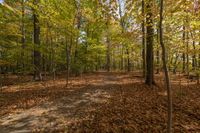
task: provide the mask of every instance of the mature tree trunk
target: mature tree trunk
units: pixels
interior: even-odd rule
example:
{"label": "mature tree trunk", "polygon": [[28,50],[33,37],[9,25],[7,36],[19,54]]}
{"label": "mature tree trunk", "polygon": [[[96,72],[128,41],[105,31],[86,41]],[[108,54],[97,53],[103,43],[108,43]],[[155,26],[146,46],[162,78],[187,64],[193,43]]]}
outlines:
{"label": "mature tree trunk", "polygon": [[153,17],[151,9],[152,7],[152,2],[153,2],[152,0],[148,0],[146,7],[147,11],[146,18],[147,25],[146,29],[147,27],[146,43],[147,47],[146,52],[146,80],[146,84],[150,85],[150,86],[155,83],[154,80],[154,71],[153,62],[154,58],[153,53],[153,33],[154,35],[153,22],[152,17]]}
{"label": "mature tree trunk", "polygon": [[[124,68],[124,62],[125,64],[125,68],[129,73],[130,70],[130,66],[131,68],[130,64],[131,66],[130,61],[129,51],[128,47],[124,46],[126,47],[123,47],[124,44],[122,44],[122,59],[121,58],[122,62],[122,71]],[[122,32],[123,35],[126,31],[125,22],[123,18],[122,11],[122,6],[120,0],[118,0],[119,8],[120,23],[122,29],[121,33]],[[123,56],[123,53],[127,54],[125,55],[127,55],[127,59],[125,60]],[[123,49],[125,51],[123,52]]]}
{"label": "mature tree trunk", "polygon": [[[199,53],[198,62],[198,71],[200,71],[200,55]],[[200,73],[199,75],[200,72],[198,72],[197,79],[198,77],[197,82],[197,84],[200,84]],[[200,42],[199,41],[199,46],[200,46]],[[199,52],[200,50],[200,49],[199,47]],[[199,36],[199,38],[200,38],[200,37]]]}
{"label": "mature tree trunk", "polygon": [[24,74],[24,68],[25,70],[24,66],[25,68],[25,57],[24,59],[25,55],[24,51],[25,49],[25,21],[24,23],[25,15],[25,9],[24,0],[22,0],[21,3],[22,8],[21,13],[22,13],[21,20],[21,31],[22,37],[21,38],[21,42],[22,46],[21,44],[22,50],[21,54],[22,64],[22,70]]}
{"label": "mature tree trunk", "polygon": [[160,5],[160,27],[159,25],[160,29],[160,44],[162,48],[162,54],[163,66],[165,73],[165,79],[167,91],[168,103],[168,119],[167,128],[167,132],[170,133],[172,132],[172,94],[171,89],[170,80],[167,68],[166,53],[165,47],[163,41],[163,31],[162,27],[163,15],[163,0],[159,1],[161,2]]}
{"label": "mature tree trunk", "polygon": [[[184,50],[184,51],[182,55],[183,64],[182,65],[182,72],[185,73],[185,67],[186,61],[185,57],[186,59],[185,55],[185,48]],[[182,41],[183,39],[183,43],[184,49],[185,47],[185,26],[183,26],[183,36]]]}
{"label": "mature tree trunk", "polygon": [[189,75],[189,32],[187,30],[186,39],[187,39],[186,44],[186,67],[187,75]]}
{"label": "mature tree trunk", "polygon": [[[77,34],[75,46],[74,55],[73,64],[76,64],[78,59],[78,47],[79,43],[80,31],[81,25],[82,23],[81,22],[82,14],[80,6],[80,2],[76,1],[76,8],[77,12],[76,17],[76,25],[78,30],[78,34]],[[80,73],[76,70],[72,72],[75,73],[77,77]]]}
{"label": "mature tree trunk", "polygon": [[109,20],[108,19],[110,18],[107,18],[106,27],[107,25],[107,34],[106,41],[107,45],[106,58],[106,70],[109,72],[111,68],[110,69],[111,63],[110,55],[111,53],[111,48],[110,44],[109,31]]}
{"label": "mature tree trunk", "polygon": [[[34,10],[33,18],[34,30],[34,68],[35,66],[34,71],[34,80],[42,80],[41,69],[41,54],[39,49],[40,45],[40,28],[38,16],[39,18],[39,16],[35,9]],[[37,6],[39,2],[39,0],[35,0],[34,3],[35,6]]]}
{"label": "mature tree trunk", "polygon": [[144,11],[145,5],[144,0],[142,0],[142,18],[143,16],[142,21],[142,52],[143,66],[142,64],[143,70],[143,77],[145,77],[146,73],[146,66],[145,51],[146,47],[145,42],[145,18],[144,20],[145,13],[145,9]]}
{"label": "mature tree trunk", "polygon": [[[198,62],[199,65],[198,66],[200,70],[200,55],[199,53]],[[200,41],[199,43],[199,52],[200,50]]]}
{"label": "mature tree trunk", "polygon": [[159,74],[160,70],[160,66],[159,68],[160,62],[160,57],[159,44],[159,29],[157,29],[157,41],[158,43],[156,53],[156,74]]}

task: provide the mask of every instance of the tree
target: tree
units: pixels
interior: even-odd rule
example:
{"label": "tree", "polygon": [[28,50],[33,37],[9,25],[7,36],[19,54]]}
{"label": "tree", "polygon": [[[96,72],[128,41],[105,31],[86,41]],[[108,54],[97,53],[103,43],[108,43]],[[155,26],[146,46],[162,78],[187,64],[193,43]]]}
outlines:
{"label": "tree", "polygon": [[[34,31],[33,35],[34,33],[34,45],[35,43],[34,50],[34,80],[42,80],[41,67],[41,54],[39,48],[40,50],[40,31],[39,16],[36,10],[37,9],[33,9],[33,19]],[[34,5],[37,7],[39,3],[39,0],[34,0]]]}
{"label": "tree", "polygon": [[144,0],[142,0],[142,18],[143,16],[142,21],[142,53],[143,65],[142,63],[143,69],[143,77],[145,77],[146,73],[146,63],[145,52],[146,48],[145,39],[145,18],[144,20],[145,12],[145,5]]}
{"label": "tree", "polygon": [[148,0],[146,4],[146,26],[147,24],[146,29],[147,33],[146,34],[146,80],[146,84],[150,85],[150,86],[155,83],[154,80],[154,67],[153,63],[154,59],[153,48],[153,37],[154,33],[153,24],[153,15],[151,10],[153,1],[152,0]]}
{"label": "tree", "polygon": [[21,30],[22,38],[21,36],[22,50],[21,56],[22,62],[22,70],[24,73],[25,65],[25,57],[24,59],[25,53],[24,54],[25,48],[25,4],[24,0],[21,0],[21,9],[22,7],[21,11],[21,15],[22,13],[21,18]]}
{"label": "tree", "polygon": [[172,98],[170,80],[167,67],[166,55],[166,51],[165,46],[163,40],[163,25],[162,27],[163,19],[163,0],[160,0],[160,21],[159,26],[160,40],[160,44],[162,48],[162,55],[163,67],[165,74],[165,79],[167,91],[168,103],[168,115],[167,132],[170,133],[172,132]]}

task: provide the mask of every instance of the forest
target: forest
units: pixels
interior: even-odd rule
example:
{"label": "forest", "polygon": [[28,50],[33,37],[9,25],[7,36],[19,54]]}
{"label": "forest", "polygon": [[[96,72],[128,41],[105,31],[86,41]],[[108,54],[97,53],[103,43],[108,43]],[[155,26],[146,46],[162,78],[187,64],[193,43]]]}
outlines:
{"label": "forest", "polygon": [[155,133],[160,132],[166,133],[200,133],[200,0],[0,0],[0,133],[141,133]]}

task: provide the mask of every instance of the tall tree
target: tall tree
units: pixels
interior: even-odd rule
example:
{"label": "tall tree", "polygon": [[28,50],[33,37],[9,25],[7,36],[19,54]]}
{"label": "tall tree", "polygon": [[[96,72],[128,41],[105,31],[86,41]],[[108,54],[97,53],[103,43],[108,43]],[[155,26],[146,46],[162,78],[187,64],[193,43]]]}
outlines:
{"label": "tall tree", "polygon": [[39,47],[40,47],[40,31],[39,16],[38,12],[35,10],[39,10],[37,9],[36,8],[38,8],[39,0],[34,0],[34,6],[35,4],[36,9],[35,7],[33,10],[33,19],[34,31],[33,35],[34,33],[34,80],[42,80],[41,69],[41,55]]}
{"label": "tall tree", "polygon": [[107,31],[106,35],[107,33],[106,38],[107,47],[106,58],[106,68],[108,72],[110,71],[111,67],[111,56],[110,58],[111,54],[110,56],[111,52],[111,46],[110,42],[109,29],[109,18],[107,18],[106,27],[107,27]]}
{"label": "tall tree", "polygon": [[22,50],[21,54],[22,64],[22,70],[24,71],[25,64],[25,60],[24,56],[25,56],[24,52],[25,48],[25,4],[24,0],[21,0],[21,9],[22,7],[21,11],[21,15],[22,13],[21,18],[21,31],[22,37],[21,38]]}
{"label": "tall tree", "polygon": [[162,48],[162,56],[163,66],[165,73],[165,79],[167,91],[168,103],[168,115],[167,132],[170,133],[172,132],[172,96],[171,91],[170,80],[167,67],[166,55],[166,51],[165,46],[163,40],[163,25],[162,27],[163,23],[163,0],[160,0],[160,22],[159,26],[160,32],[159,31],[160,35],[160,44]]}
{"label": "tall tree", "polygon": [[145,5],[144,0],[142,0],[142,52],[143,66],[143,77],[145,77],[146,71],[146,64],[145,51],[146,47],[145,42],[145,21],[144,16],[145,18]]}
{"label": "tall tree", "polygon": [[155,83],[154,80],[154,67],[153,63],[154,59],[153,48],[153,37],[154,33],[153,24],[153,15],[151,9],[152,11],[153,0],[147,0],[146,3],[146,31],[147,32],[146,35],[146,80],[146,84],[150,85],[150,86]]}
{"label": "tall tree", "polygon": [[182,72],[185,73],[185,68],[186,60],[185,47],[185,40],[186,36],[185,31],[185,24],[183,27],[183,33],[182,37],[184,50],[183,51],[182,58],[183,62],[182,67]]}

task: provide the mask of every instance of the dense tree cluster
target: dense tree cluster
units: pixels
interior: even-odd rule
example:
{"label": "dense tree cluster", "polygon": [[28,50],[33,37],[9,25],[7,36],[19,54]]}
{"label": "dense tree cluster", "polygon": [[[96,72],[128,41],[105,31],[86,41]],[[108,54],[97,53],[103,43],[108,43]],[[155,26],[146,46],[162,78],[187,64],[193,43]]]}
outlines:
{"label": "dense tree cluster", "polygon": [[[6,73],[10,72],[15,73],[30,74],[34,74],[35,80],[41,80],[43,75],[51,74],[55,76],[55,74],[61,71],[67,71],[68,75],[72,73],[77,75],[83,72],[87,72],[105,69],[109,71],[119,70],[124,71],[128,71],[141,69],[146,77],[146,81],[149,85],[155,81],[153,79],[154,69],[158,74],[162,67],[161,54],[159,28],[159,18],[160,0],[142,0],[138,1],[126,0],[50,0],[5,0],[0,6],[0,67],[1,73]],[[199,75],[200,61],[200,8],[200,4],[198,0],[180,0],[174,1],[170,0],[165,2],[163,17],[163,27],[164,35],[163,40],[166,47],[167,68],[175,73],[179,71],[188,75],[191,74]]]}

